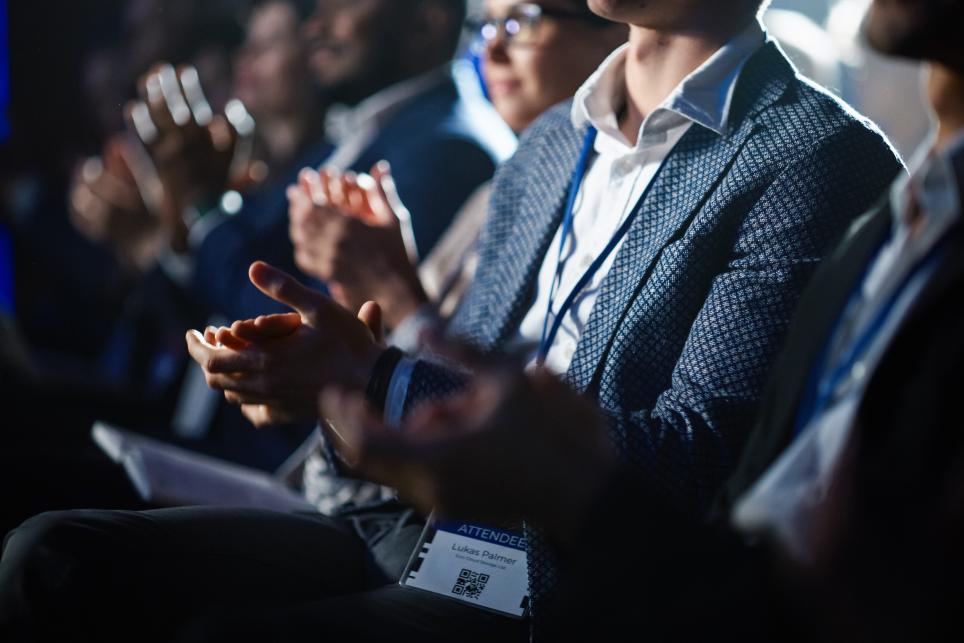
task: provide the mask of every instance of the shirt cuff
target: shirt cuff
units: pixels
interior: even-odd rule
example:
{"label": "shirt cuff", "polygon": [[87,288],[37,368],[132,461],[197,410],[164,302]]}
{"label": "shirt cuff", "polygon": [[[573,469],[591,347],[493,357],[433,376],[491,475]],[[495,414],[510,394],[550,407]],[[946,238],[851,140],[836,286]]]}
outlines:
{"label": "shirt cuff", "polygon": [[404,357],[397,364],[391,378],[386,399],[384,413],[384,421],[390,426],[396,427],[400,425],[403,419],[405,404],[412,376],[417,360],[412,358]]}

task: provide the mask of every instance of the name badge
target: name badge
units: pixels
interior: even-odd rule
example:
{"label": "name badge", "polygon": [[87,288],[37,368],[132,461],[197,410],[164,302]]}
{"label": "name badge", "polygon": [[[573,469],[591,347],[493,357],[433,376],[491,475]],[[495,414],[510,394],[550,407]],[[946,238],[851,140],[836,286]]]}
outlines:
{"label": "name badge", "polygon": [[529,601],[525,536],[521,533],[470,523],[435,521],[430,519],[400,581],[404,586],[430,592],[481,608],[518,618],[526,617]]}

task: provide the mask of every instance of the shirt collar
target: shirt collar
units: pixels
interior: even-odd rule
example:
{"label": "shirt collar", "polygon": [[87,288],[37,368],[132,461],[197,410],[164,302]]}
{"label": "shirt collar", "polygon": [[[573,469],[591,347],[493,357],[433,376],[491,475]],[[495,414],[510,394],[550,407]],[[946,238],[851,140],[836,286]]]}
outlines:
{"label": "shirt collar", "polygon": [[954,166],[954,159],[964,155],[964,133],[959,136],[941,152],[934,152],[933,148],[937,132],[933,132],[913,156],[909,165],[909,173],[900,177],[893,185],[890,198],[894,229],[900,231],[906,226],[906,213],[914,190],[928,227],[938,227],[942,230],[946,229],[961,216],[962,195],[964,195],[964,188]]}
{"label": "shirt collar", "polygon": [[400,82],[383,89],[353,107],[337,104],[330,107],[326,113],[325,122],[326,137],[337,146],[362,130],[370,127],[379,128],[401,108],[413,99],[439,84],[452,73],[449,64],[434,70]]}
{"label": "shirt collar", "polygon": [[[727,130],[734,91],[739,75],[748,58],[766,42],[766,34],[759,20],[754,20],[746,29],[726,44],[683,80],[658,108],[646,118],[633,149],[637,151],[646,146],[648,136],[664,140],[667,131],[680,125],[697,123],[721,135]],[[625,98],[624,70],[629,43],[615,50],[586,81],[575,94],[571,114],[571,122],[577,130],[591,123],[602,136],[619,140],[625,148],[627,141],[618,128],[617,114]]]}

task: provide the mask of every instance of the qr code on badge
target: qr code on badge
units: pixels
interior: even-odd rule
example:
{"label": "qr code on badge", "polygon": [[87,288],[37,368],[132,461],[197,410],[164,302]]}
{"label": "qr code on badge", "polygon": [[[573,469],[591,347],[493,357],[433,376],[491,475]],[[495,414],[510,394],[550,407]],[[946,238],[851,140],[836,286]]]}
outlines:
{"label": "qr code on badge", "polygon": [[474,572],[468,569],[462,569],[451,592],[455,595],[471,599],[478,600],[489,579],[489,574]]}

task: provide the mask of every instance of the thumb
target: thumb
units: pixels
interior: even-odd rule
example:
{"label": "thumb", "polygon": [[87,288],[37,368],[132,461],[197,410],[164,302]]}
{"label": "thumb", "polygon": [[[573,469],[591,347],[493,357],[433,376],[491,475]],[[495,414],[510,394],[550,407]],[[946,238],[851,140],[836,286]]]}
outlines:
{"label": "thumb", "polygon": [[410,218],[410,213],[399,196],[389,162],[383,160],[375,164],[372,170],[371,175],[374,180],[375,187],[374,191],[378,196],[387,206],[392,215],[401,220]]}
{"label": "thumb", "polygon": [[261,292],[275,300],[290,307],[301,314],[304,321],[310,324],[315,317],[319,301],[319,294],[303,285],[290,275],[262,261],[256,261],[249,267],[249,279]]}
{"label": "thumb", "polygon": [[410,261],[414,264],[419,263],[419,254],[412,224],[411,214],[399,196],[389,163],[383,160],[377,163],[372,170],[372,176],[376,185],[375,192],[380,200],[387,204],[390,211],[397,220],[406,252]]}
{"label": "thumb", "polygon": [[358,319],[367,326],[372,333],[376,342],[380,344],[384,342],[384,334],[383,313],[379,304],[373,301],[367,301],[361,307],[358,314]]}

